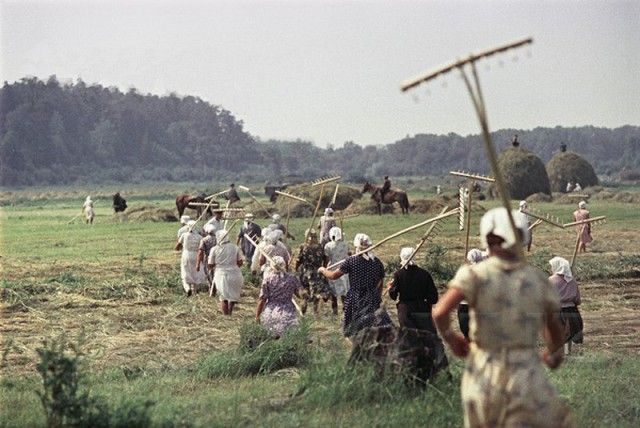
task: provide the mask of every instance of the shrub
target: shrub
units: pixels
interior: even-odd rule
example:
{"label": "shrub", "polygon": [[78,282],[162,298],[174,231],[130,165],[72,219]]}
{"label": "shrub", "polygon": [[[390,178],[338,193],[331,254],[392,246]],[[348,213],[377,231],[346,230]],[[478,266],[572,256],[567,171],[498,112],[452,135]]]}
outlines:
{"label": "shrub", "polygon": [[445,283],[451,280],[455,274],[457,267],[447,256],[447,248],[438,244],[434,244],[428,248],[425,255],[423,268],[427,270],[432,276],[436,283]]}

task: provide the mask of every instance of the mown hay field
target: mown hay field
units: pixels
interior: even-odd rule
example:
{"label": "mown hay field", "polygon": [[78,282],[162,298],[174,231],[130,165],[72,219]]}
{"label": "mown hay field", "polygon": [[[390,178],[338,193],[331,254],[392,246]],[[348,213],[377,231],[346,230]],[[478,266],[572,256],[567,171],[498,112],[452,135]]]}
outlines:
{"label": "mown hay field", "polygon": [[[97,216],[92,227],[71,219],[79,213],[84,196],[49,190],[37,194],[27,191],[12,191],[11,202],[0,208],[2,280],[0,426],[42,426],[46,422],[36,390],[42,389],[35,369],[43,339],[63,336],[72,343],[81,339],[86,356],[87,384],[93,394],[103,396],[110,405],[131,401],[152,400],[151,419],[153,426],[218,426],[241,425],[277,426],[460,426],[459,382],[463,363],[453,358],[452,381],[442,376],[424,390],[415,390],[393,379],[381,382],[364,368],[345,368],[350,346],[341,336],[340,319],[332,318],[329,305],[323,306],[319,317],[308,316],[311,355],[305,364],[271,373],[248,376],[207,376],[207,367],[238,346],[240,329],[253,321],[258,288],[246,283],[238,310],[232,318],[223,317],[205,290],[190,299],[182,294],[179,272],[179,254],[173,251],[178,223],[116,219],[111,209],[107,191],[95,198]],[[593,228],[594,241],[587,254],[578,256],[576,272],[582,288],[585,344],[551,377],[582,426],[638,426],[640,422],[640,345],[637,340],[640,329],[640,218],[637,204],[595,200],[589,205],[592,215],[608,215],[608,223]],[[459,232],[455,216],[444,223],[442,229],[416,260],[436,273],[441,286],[463,260],[464,232]],[[358,232],[368,233],[375,241],[427,218],[432,214],[362,215],[343,221],[347,241]],[[557,229],[544,225],[536,229],[530,261],[542,267],[553,254],[570,258],[575,241],[575,231]],[[175,208],[170,192],[147,189],[128,199],[130,208],[145,205],[171,210]],[[395,265],[400,247],[417,243],[424,228],[396,239],[375,251],[387,265]],[[570,222],[573,206],[553,203],[531,204],[538,210]],[[296,250],[311,218],[291,219],[290,228],[297,241],[289,242]],[[478,246],[477,229],[480,213],[474,213],[470,245]],[[385,304],[395,317],[393,302],[385,298]],[[485,209],[496,205],[496,201],[481,201]],[[423,198],[424,194],[410,194],[410,199]]]}

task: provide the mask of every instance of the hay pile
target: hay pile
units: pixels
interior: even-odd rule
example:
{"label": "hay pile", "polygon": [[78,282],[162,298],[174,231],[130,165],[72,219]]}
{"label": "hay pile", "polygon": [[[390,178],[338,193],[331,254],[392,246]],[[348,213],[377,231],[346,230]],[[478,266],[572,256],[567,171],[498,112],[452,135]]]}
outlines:
{"label": "hay pile", "polygon": [[535,203],[544,202],[550,202],[553,200],[551,195],[549,195],[545,193],[540,192],[529,196],[526,199],[527,202]]}
{"label": "hay pile", "polygon": [[178,219],[175,214],[174,210],[161,208],[153,205],[145,205],[129,209],[125,212],[115,213],[116,220],[122,222],[130,221],[139,222],[178,222]]}
{"label": "hay pile", "polygon": [[[378,211],[376,203],[372,199],[368,198],[363,198],[355,200],[341,212],[345,215],[360,214],[367,215],[377,215]],[[393,214],[396,210],[396,204],[390,205],[382,204],[382,214]]]}
{"label": "hay pile", "polygon": [[543,193],[551,195],[551,191],[548,177],[543,163],[534,153],[519,147],[512,147],[502,152],[498,159],[499,167],[503,174],[511,198],[518,199],[526,199],[527,197],[536,193]]}
{"label": "hay pile", "polygon": [[[311,217],[320,194],[320,187],[313,187],[309,185],[289,186],[285,192],[304,198],[311,203],[309,204],[301,202],[279,195],[274,205],[275,211],[282,215],[286,215],[290,203],[291,217],[295,218],[300,217]],[[361,198],[362,194],[358,189],[340,184],[336,201],[333,207],[336,210],[344,210],[356,200]],[[330,204],[335,188],[335,184],[330,184],[325,187],[318,215],[322,215],[323,211]]]}
{"label": "hay pile", "polygon": [[573,152],[562,152],[555,155],[547,164],[546,169],[553,192],[564,192],[569,181],[574,183],[578,182],[583,189],[589,186],[596,186],[599,182],[592,165],[579,155]]}

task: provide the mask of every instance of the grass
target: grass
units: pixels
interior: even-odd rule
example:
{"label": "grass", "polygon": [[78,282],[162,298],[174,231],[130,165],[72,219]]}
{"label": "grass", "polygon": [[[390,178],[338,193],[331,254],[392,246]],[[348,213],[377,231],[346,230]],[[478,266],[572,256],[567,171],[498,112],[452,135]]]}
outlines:
{"label": "grass", "polygon": [[[261,337],[252,323],[259,284],[244,286],[242,300],[232,318],[219,315],[215,302],[203,292],[188,300],[180,289],[179,254],[173,251],[178,223],[116,222],[111,213],[109,188],[92,191],[80,188],[68,190],[46,188],[0,193],[1,312],[2,362],[0,369],[0,426],[43,426],[45,422],[36,391],[40,388],[35,369],[42,340],[63,333],[71,338],[83,330],[86,337],[87,381],[91,394],[101,398],[110,409],[126,409],[123,403],[154,401],[149,414],[153,426],[221,426],[240,425],[283,426],[460,426],[462,422],[459,398],[460,361],[453,359],[453,383],[442,376],[422,391],[393,378],[380,379],[367,366],[347,366],[349,347],[340,334],[340,320],[332,319],[326,304],[306,332],[256,348],[246,345],[245,338]],[[569,360],[562,368],[549,374],[563,396],[567,399],[580,426],[639,426],[640,422],[637,347],[618,356],[591,350]],[[578,256],[576,271],[579,281],[595,279],[613,288],[612,278],[635,276],[640,262],[636,237],[640,224],[636,205],[595,200],[590,206],[593,215],[608,215],[609,223],[593,228],[595,240],[587,253]],[[464,235],[457,230],[457,220],[451,218],[415,259],[430,270],[442,286],[464,259]],[[390,234],[425,219],[423,214],[384,216],[364,215],[344,221],[347,242],[358,232],[367,232],[375,242]],[[530,261],[544,269],[553,254],[570,258],[576,233],[542,226],[536,230]],[[133,190],[128,205],[147,204],[171,209],[174,195],[190,187],[165,189],[145,188]],[[415,245],[423,231],[418,229],[375,250],[391,271],[403,246]],[[96,224],[66,223],[78,213],[82,201],[87,194],[98,195]],[[574,206],[540,202],[534,207],[568,221]],[[310,219],[291,219],[293,235],[302,237]],[[474,214],[470,245],[478,246],[477,229],[479,215]],[[496,205],[495,200],[481,203],[488,208]],[[385,303],[393,313],[394,305],[385,297]],[[418,192],[432,192],[423,185]],[[290,244],[296,249],[301,239]]]}

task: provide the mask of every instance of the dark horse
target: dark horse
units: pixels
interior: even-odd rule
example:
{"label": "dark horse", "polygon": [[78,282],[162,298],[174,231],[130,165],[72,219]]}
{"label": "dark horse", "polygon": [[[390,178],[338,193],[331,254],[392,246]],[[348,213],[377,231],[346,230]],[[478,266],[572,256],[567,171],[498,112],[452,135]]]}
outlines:
{"label": "dark horse", "polygon": [[[206,195],[202,194],[197,196],[192,196],[187,194],[183,194],[176,197],[176,205],[179,217],[182,216],[186,208],[193,209],[197,211],[199,217],[202,213],[204,206],[197,205],[195,206],[189,204],[194,203],[205,203],[209,202],[204,199]],[[214,201],[207,209],[207,214],[212,217],[212,208],[217,208],[218,204]]]}
{"label": "dark horse", "polygon": [[393,204],[394,202],[398,202],[402,210],[402,214],[408,214],[410,205],[406,192],[396,189],[391,189],[386,192],[383,199],[381,195],[381,187],[373,185],[366,181],[363,188],[362,193],[368,192],[372,194],[371,198],[376,202],[379,214],[382,214],[381,204]]}

